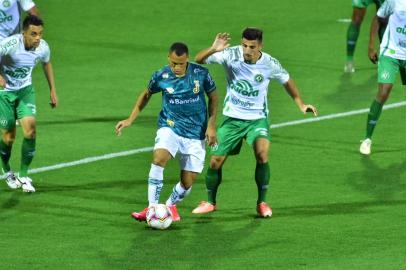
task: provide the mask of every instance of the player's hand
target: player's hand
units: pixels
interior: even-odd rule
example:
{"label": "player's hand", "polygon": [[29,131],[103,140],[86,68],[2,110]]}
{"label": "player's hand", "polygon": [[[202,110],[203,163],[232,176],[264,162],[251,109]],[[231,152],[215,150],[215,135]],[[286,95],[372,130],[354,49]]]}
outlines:
{"label": "player's hand", "polygon": [[315,116],[319,115],[318,114],[317,109],[312,105],[305,105],[305,104],[301,107],[301,111],[305,114],[309,112],[312,112],[314,115]]}
{"label": "player's hand", "polygon": [[374,49],[376,48],[369,48],[368,51],[368,56],[372,63],[375,64],[377,63],[378,59],[378,55],[376,50]]}
{"label": "player's hand", "polygon": [[116,134],[117,136],[121,136],[121,131],[126,127],[130,126],[132,123],[131,124],[130,120],[126,119],[121,121],[120,121],[116,124],[115,129]]}
{"label": "player's hand", "polygon": [[49,103],[51,107],[52,108],[56,108],[58,105],[59,104],[58,99],[56,92],[55,88],[54,90],[53,88],[50,92],[50,103]]}
{"label": "player's hand", "polygon": [[229,33],[218,33],[216,36],[211,48],[217,52],[221,51],[230,46],[229,41],[231,38]]}
{"label": "player's hand", "polygon": [[0,74],[0,87],[3,88],[6,86],[6,81]]}
{"label": "player's hand", "polygon": [[205,138],[206,136],[206,141],[209,146],[213,146],[217,144],[217,142],[216,129],[212,127],[208,127],[206,131]]}

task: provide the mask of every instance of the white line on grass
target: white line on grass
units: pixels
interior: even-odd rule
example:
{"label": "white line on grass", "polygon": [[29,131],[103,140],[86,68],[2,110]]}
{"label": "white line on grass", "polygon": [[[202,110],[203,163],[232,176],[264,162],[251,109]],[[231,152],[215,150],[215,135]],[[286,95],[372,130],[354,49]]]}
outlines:
{"label": "white line on grass", "polygon": [[[114,153],[107,154],[99,156],[89,157],[74,161],[70,162],[61,163],[49,166],[42,167],[29,170],[29,174],[33,174],[48,171],[70,167],[85,164],[94,162],[104,160],[132,155],[140,153],[149,152],[153,150],[153,147],[145,147],[143,148],[133,149],[131,150]],[[277,124],[272,124],[269,128],[274,129],[289,126],[297,125],[314,122],[345,117],[366,113],[370,110],[368,109],[363,109],[333,114],[318,117],[286,122]],[[383,106],[383,110],[391,109],[406,106],[406,101],[394,103]],[[1,175],[0,179],[4,179],[6,175]]]}
{"label": "white line on grass", "polygon": [[337,22],[344,23],[350,23],[352,20],[349,18],[340,18],[342,19],[338,19]]}

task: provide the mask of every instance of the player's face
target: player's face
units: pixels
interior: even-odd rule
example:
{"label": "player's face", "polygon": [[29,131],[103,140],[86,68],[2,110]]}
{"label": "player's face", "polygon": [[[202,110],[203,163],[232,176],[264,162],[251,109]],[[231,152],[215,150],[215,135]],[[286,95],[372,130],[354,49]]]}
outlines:
{"label": "player's face", "polygon": [[41,26],[29,25],[27,29],[23,31],[24,43],[25,47],[28,49],[30,49],[38,47],[43,34],[43,27]]}
{"label": "player's face", "polygon": [[254,63],[258,60],[261,55],[262,45],[262,43],[257,40],[248,40],[244,38],[242,40],[243,56],[245,61],[249,63]]}
{"label": "player's face", "polygon": [[186,54],[179,56],[174,52],[173,52],[168,55],[169,66],[170,64],[171,69],[175,74],[177,76],[181,76],[185,75],[188,62],[188,55]]}

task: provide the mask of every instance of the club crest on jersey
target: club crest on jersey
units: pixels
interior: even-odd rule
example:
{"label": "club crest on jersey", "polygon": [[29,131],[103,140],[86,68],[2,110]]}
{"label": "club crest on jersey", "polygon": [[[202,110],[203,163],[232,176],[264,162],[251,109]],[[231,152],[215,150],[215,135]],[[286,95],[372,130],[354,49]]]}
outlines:
{"label": "club crest on jersey", "polygon": [[193,91],[195,94],[199,93],[200,89],[200,84],[199,80],[194,80],[194,82],[195,88],[194,86]]}
{"label": "club crest on jersey", "polygon": [[167,122],[167,124],[171,127],[173,127],[175,123],[174,121],[168,119]]}
{"label": "club crest on jersey", "polygon": [[163,73],[162,76],[163,79],[168,79],[169,78],[169,74],[167,73]]}
{"label": "club crest on jersey", "polygon": [[257,76],[256,74],[254,78],[255,80],[255,81],[259,83],[263,81],[264,79],[263,75],[261,74],[257,74]]}
{"label": "club crest on jersey", "polygon": [[169,94],[173,94],[175,90],[173,90],[175,89],[171,87],[167,87],[166,90]]}
{"label": "club crest on jersey", "polygon": [[3,2],[3,6],[6,8],[10,7],[11,4],[9,0],[4,0]]}

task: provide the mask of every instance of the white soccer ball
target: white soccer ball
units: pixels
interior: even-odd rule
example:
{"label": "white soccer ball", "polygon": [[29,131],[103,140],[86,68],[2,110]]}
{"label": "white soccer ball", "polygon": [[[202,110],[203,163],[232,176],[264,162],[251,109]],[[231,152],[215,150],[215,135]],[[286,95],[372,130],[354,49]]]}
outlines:
{"label": "white soccer ball", "polygon": [[172,218],[171,213],[169,209],[166,205],[162,204],[158,204],[149,207],[146,215],[146,219],[147,223],[151,228],[163,230],[168,228],[171,224],[172,222]]}

